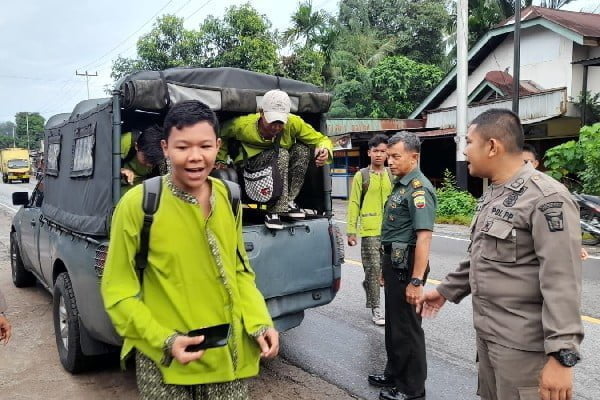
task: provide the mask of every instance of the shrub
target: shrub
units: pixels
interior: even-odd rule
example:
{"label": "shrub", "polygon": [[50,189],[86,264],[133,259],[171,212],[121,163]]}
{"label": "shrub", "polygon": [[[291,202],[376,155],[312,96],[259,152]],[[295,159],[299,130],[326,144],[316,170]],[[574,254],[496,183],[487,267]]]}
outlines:
{"label": "shrub", "polygon": [[466,191],[458,189],[454,176],[449,170],[445,170],[442,186],[437,189],[438,207],[437,211],[438,221],[452,221],[466,223],[473,216],[477,201],[471,194]]}

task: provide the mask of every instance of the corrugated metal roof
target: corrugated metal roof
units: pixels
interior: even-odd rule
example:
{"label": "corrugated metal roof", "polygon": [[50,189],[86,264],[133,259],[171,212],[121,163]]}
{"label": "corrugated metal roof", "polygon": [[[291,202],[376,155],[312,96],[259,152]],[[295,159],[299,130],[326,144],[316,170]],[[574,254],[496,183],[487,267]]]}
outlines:
{"label": "corrugated metal roof", "polygon": [[347,133],[358,132],[387,131],[395,131],[407,129],[418,129],[424,127],[424,121],[420,119],[367,119],[345,118],[330,118],[326,120],[326,134],[329,136],[334,136]]}

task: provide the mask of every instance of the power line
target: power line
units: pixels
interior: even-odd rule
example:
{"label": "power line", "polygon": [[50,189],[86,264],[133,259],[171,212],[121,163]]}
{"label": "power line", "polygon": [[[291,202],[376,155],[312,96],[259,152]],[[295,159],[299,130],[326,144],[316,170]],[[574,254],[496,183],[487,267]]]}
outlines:
{"label": "power line", "polygon": [[103,59],[127,41],[136,34],[157,16],[161,12],[175,0],[170,0],[162,7],[150,18],[145,22],[135,31],[104,54],[95,60],[81,67],[82,70],[90,66]]}

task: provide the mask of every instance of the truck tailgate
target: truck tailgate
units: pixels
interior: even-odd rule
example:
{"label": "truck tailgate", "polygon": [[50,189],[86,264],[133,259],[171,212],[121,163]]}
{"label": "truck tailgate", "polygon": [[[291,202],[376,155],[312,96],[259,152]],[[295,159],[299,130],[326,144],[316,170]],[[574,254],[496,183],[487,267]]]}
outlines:
{"label": "truck tailgate", "polygon": [[321,218],[311,220],[301,221],[286,225],[285,229],[278,231],[268,229],[263,225],[244,226],[244,239],[249,259],[252,267],[256,273],[257,286],[266,299],[311,291],[315,289],[332,287],[334,268],[332,259],[332,246],[329,231],[329,223],[327,219]]}

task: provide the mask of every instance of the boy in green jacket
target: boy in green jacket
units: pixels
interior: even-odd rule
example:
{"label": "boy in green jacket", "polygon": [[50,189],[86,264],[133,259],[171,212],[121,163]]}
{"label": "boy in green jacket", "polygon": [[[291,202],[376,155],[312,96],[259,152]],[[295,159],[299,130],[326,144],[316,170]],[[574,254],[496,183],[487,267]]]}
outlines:
{"label": "boy in green jacket", "polygon": [[268,166],[273,157],[277,157],[277,164],[281,175],[282,193],[276,203],[268,206],[264,224],[271,229],[284,229],[279,215],[283,215],[296,219],[304,219],[305,213],[296,205],[295,200],[301,190],[311,157],[308,145],[315,145],[314,158],[317,166],[321,166],[332,160],[332,144],[330,139],[313,128],[300,117],[290,113],[291,103],[289,96],[281,90],[271,90],[263,96],[259,113],[239,117],[225,123],[220,135],[223,140],[217,159],[218,168],[224,167],[228,159],[228,138],[238,140],[241,144],[241,151],[233,161],[239,167],[244,160],[243,152],[247,152],[247,165],[255,171]]}
{"label": "boy in green jacket", "polygon": [[[380,285],[381,267],[380,262],[381,232],[383,209],[384,205],[391,192],[392,185],[391,180],[391,175],[384,165],[387,158],[387,136],[379,133],[369,140],[368,144],[369,148],[368,152],[371,162],[369,167],[359,171],[354,175],[348,209],[348,222],[347,227],[348,245],[353,246],[357,244],[357,231],[360,224],[361,248],[361,257],[365,273],[363,284],[366,294],[366,307],[372,309],[372,320],[375,324],[380,326],[386,323],[380,307]],[[364,174],[368,174],[368,186],[364,182]]]}
{"label": "boy in green jacket", "polygon": [[[135,270],[135,257],[140,245],[140,233],[144,216],[142,208],[143,185],[135,186],[124,195],[117,206],[113,217],[108,254],[101,287],[105,307],[118,332],[124,339],[122,359],[135,349],[138,390],[142,399],[202,400],[247,399],[247,387],[244,379],[258,374],[260,357],[271,358],[277,356],[279,345],[278,333],[274,328],[263,297],[255,285],[254,274],[245,251],[242,235],[241,206],[238,213],[233,213],[226,188],[220,180],[209,177],[219,148],[217,117],[206,105],[197,101],[187,101],[174,105],[165,116],[164,129],[166,139],[161,142],[165,156],[170,162],[172,172],[163,178],[163,189],[150,231],[148,262],[141,285]],[[191,330],[229,323],[231,328],[226,346],[197,351],[186,351],[187,346],[202,343],[204,336],[190,337],[185,334]]]}

